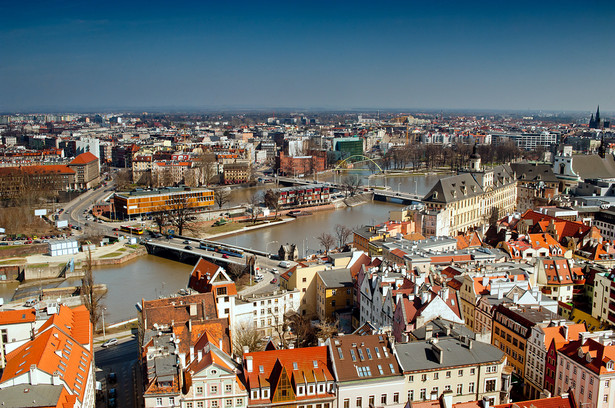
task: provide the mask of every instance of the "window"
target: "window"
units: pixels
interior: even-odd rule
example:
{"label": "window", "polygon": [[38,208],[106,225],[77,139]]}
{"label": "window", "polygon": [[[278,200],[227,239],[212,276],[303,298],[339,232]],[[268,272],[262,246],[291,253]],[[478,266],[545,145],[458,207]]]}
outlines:
{"label": "window", "polygon": [[438,380],[439,376],[439,374],[440,373],[436,372],[433,374],[433,379],[436,380]]}
{"label": "window", "polygon": [[449,384],[447,385],[445,385],[444,390],[447,391],[451,391],[451,385]]}
{"label": "window", "polygon": [[426,398],[426,390],[427,389],[423,388],[421,389],[420,390],[420,400],[425,400]]}
{"label": "window", "polygon": [[203,387],[201,386],[197,386],[196,389],[196,393],[200,395],[204,394],[203,393]]}
{"label": "window", "polygon": [[475,375],[475,370],[476,372],[475,368],[471,368],[470,371],[470,375]]}
{"label": "window", "polygon": [[588,399],[590,399],[591,401],[592,397],[592,391],[588,391]]}
{"label": "window", "polygon": [[474,393],[475,382],[474,384],[474,382],[470,382],[468,385],[468,393]]}
{"label": "window", "polygon": [[357,397],[356,400],[356,406],[357,408],[361,408],[362,406],[362,399],[361,397]]}
{"label": "window", "polygon": [[459,369],[461,370],[458,370],[458,375],[459,377],[463,376],[463,369]]}
{"label": "window", "polygon": [[391,373],[394,374],[395,372],[394,366],[391,362],[389,365],[389,366]]}
{"label": "window", "polygon": [[175,404],[174,397],[172,396],[170,397],[169,398],[169,404],[170,406],[174,406]]}
{"label": "window", "polygon": [[489,379],[485,381],[485,392],[494,392],[496,388],[496,379]]}
{"label": "window", "polygon": [[256,390],[252,390],[252,399],[258,399],[259,394],[258,389]]}
{"label": "window", "polygon": [[421,378],[423,382],[424,381],[427,381],[427,374],[422,374]]}
{"label": "window", "polygon": [[215,385],[211,385],[211,389],[210,390],[211,394],[217,394],[217,386]]}
{"label": "window", "polygon": [[381,365],[379,363],[378,368],[380,375],[383,375],[384,373],[384,372]]}
{"label": "window", "polygon": [[211,406],[213,408],[217,408],[218,406],[218,401],[216,400],[212,400],[211,403],[210,407]]}
{"label": "window", "polygon": [[584,386],[581,386],[580,389],[580,393],[583,394],[584,394]]}
{"label": "window", "polygon": [[197,404],[197,408],[203,408],[204,404],[202,401],[198,401]]}
{"label": "window", "polygon": [[408,393],[408,400],[411,401],[414,399],[414,390],[409,390]]}
{"label": "window", "polygon": [[186,408],[193,408],[193,403],[191,402],[187,402],[186,404]]}
{"label": "window", "polygon": [[243,404],[243,399],[241,398],[239,398],[235,401],[237,401],[236,404],[238,406],[242,406]]}
{"label": "window", "polygon": [[156,400],[156,406],[162,406],[163,404],[163,398],[159,397],[157,397]]}
{"label": "window", "polygon": [[269,389],[263,389],[262,394],[262,398],[269,398]]}
{"label": "window", "polygon": [[350,400],[348,399],[344,399],[344,402],[343,407],[346,408],[350,408]]}
{"label": "window", "polygon": [[414,381],[414,377],[413,375],[409,375],[408,378],[408,382],[412,382]]}
{"label": "window", "polygon": [[393,394],[393,403],[399,403],[399,392],[398,394],[397,392]]}
{"label": "window", "polygon": [[446,378],[450,378],[451,376],[451,371],[447,371],[446,374]]}
{"label": "window", "polygon": [[457,394],[460,395],[463,393],[463,384],[457,384]]}
{"label": "window", "polygon": [[375,400],[375,396],[374,395],[370,395],[369,398],[368,402],[370,407],[374,407]]}
{"label": "window", "polygon": [[385,404],[386,406],[387,400],[387,394],[382,394],[381,397],[381,404]]}
{"label": "window", "polygon": [[225,392],[227,392],[227,393],[232,391],[232,384],[226,384],[225,387]]}
{"label": "window", "polygon": [[608,394],[605,394],[603,397],[603,402],[608,402]]}

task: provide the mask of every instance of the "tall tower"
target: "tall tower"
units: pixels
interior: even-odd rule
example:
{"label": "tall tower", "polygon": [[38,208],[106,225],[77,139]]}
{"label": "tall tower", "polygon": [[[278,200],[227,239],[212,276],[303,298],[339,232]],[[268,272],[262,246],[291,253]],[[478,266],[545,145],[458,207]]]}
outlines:
{"label": "tall tower", "polygon": [[477,151],[477,146],[475,143],[473,150],[473,152],[470,157],[470,170],[474,172],[478,172],[481,171],[481,158]]}
{"label": "tall tower", "polygon": [[589,123],[589,128],[592,129],[598,129],[602,127],[601,125],[602,125],[600,117],[599,104],[597,108],[596,114],[591,116]]}

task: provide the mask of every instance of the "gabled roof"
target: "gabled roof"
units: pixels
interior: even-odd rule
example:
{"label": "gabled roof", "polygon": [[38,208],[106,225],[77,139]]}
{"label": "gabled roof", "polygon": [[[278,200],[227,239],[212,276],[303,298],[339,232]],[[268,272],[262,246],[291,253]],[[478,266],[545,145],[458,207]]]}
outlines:
{"label": "gabled roof", "polygon": [[[151,329],[155,323],[162,325],[169,325],[173,322],[177,323],[181,322],[185,322],[189,320],[218,319],[213,293],[198,294],[178,297],[158,299],[146,301],[142,299],[142,310],[143,318],[146,324],[146,329]],[[196,314],[191,316],[191,305],[196,308]]]}
{"label": "gabled roof", "polygon": [[227,353],[231,353],[231,343],[228,319],[223,318],[221,319],[211,319],[200,321],[181,322],[174,325],[172,329],[176,338],[180,339],[178,347],[180,353],[189,353],[190,347],[194,346],[197,350],[199,343],[201,348],[205,346],[207,342],[215,345]]}
{"label": "gabled roof", "polygon": [[36,311],[33,307],[29,309],[15,310],[8,310],[0,312],[0,325],[6,325],[24,323],[33,323],[36,319]]}
{"label": "gabled roof", "polygon": [[[249,389],[276,385],[282,372],[281,367],[291,379],[296,378],[295,383],[302,382],[333,381],[334,377],[328,368],[327,361],[327,346],[319,346],[294,349],[275,350],[256,352],[244,354],[244,367],[243,374],[245,378],[245,383]],[[252,359],[252,372],[247,370],[247,360]]]}
{"label": "gabled roof", "polygon": [[444,204],[453,202],[471,197],[477,196],[483,193],[482,187],[470,173],[463,173],[453,176],[441,178],[424,197],[423,201],[427,202],[444,203]]}
{"label": "gabled roof", "polygon": [[573,284],[573,277],[571,269],[569,266],[567,259],[560,257],[554,257],[552,258],[541,258],[540,260],[545,272],[546,282],[541,282],[542,284],[551,285],[569,285]]}
{"label": "gabled roof", "polygon": [[57,373],[71,391],[78,396],[79,401],[83,402],[89,371],[91,367],[92,357],[91,353],[83,346],[69,337],[65,332],[53,326],[7,355],[7,363],[0,382],[3,383],[14,378],[28,373],[32,365],[50,375]]}
{"label": "gabled roof", "polygon": [[39,328],[38,333],[42,333],[50,327],[56,327],[60,329],[84,346],[89,347],[93,340],[91,336],[92,331],[90,319],[90,315],[86,307],[82,305],[72,309],[64,305],[61,305],[57,313],[53,315]]}
{"label": "gabled roof", "polygon": [[94,161],[98,161],[98,159],[95,155],[90,152],[80,153],[77,157],[70,162],[70,165],[81,165],[90,163]]}
{"label": "gabled roof", "polygon": [[[561,347],[558,351],[569,358],[587,369],[592,371],[597,374],[605,374],[609,372],[613,373],[613,371],[607,371],[606,365],[609,360],[615,362],[615,345],[610,345],[606,346],[595,340],[596,339],[588,338],[583,343],[582,339],[571,341],[567,344]],[[587,352],[590,356],[590,361],[587,361]],[[582,353],[579,353],[579,349],[581,349]]]}

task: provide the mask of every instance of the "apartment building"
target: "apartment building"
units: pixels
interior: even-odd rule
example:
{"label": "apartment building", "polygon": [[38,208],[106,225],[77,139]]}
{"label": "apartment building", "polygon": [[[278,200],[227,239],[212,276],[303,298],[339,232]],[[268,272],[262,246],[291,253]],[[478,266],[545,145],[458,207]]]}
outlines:
{"label": "apartment building", "polygon": [[405,385],[404,376],[395,356],[391,345],[386,336],[379,333],[379,335],[347,335],[328,339],[326,343],[331,361],[332,370],[336,380],[337,396],[337,408],[366,408],[373,407],[402,408],[407,401],[404,391]]}
{"label": "apartment building", "polygon": [[557,351],[557,368],[555,388],[557,395],[568,391],[573,393],[580,407],[591,407],[608,408],[615,407],[615,352],[614,333],[609,331],[591,333],[585,332],[579,334],[579,339],[569,342]]}
{"label": "apartment building", "polygon": [[336,393],[335,378],[329,368],[327,350],[326,346],[279,350],[273,349],[259,352],[245,353],[243,361],[243,381],[248,393],[248,407],[271,408],[293,407],[298,408],[333,408],[336,404]]}
{"label": "apartment building", "polygon": [[341,269],[327,270],[317,272],[316,276],[317,280],[316,286],[317,292],[317,316],[322,321],[337,321],[336,312],[351,308],[353,303],[353,285],[351,273],[349,269],[343,268]]}
{"label": "apartment building", "polygon": [[75,189],[88,189],[98,184],[100,177],[99,158],[91,152],[86,152],[80,154],[71,161],[67,166],[75,171]]}
{"label": "apartment building", "polygon": [[405,379],[405,396],[408,401],[421,401],[437,399],[441,393],[449,391],[453,393],[452,403],[480,400],[484,399],[489,402],[489,406],[500,403],[500,391],[507,389],[510,379],[507,375],[503,375],[506,357],[502,351],[492,345],[476,341],[459,338],[445,338],[395,344],[394,349],[402,368]]}

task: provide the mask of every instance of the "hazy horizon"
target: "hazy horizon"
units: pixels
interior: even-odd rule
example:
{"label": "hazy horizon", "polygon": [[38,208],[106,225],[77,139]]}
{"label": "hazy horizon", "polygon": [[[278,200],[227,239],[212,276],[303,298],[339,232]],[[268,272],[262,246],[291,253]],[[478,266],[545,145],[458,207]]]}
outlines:
{"label": "hazy horizon", "polygon": [[378,2],[236,2],[230,3],[185,1],[172,4],[154,1],[121,4],[66,1],[7,3],[0,19],[0,75],[3,85],[0,94],[0,112],[57,112],[167,110],[213,111],[286,109],[331,111],[368,110],[546,112],[594,112],[598,104],[604,113],[615,112],[615,57],[610,50],[615,3],[606,1],[514,2]]}

